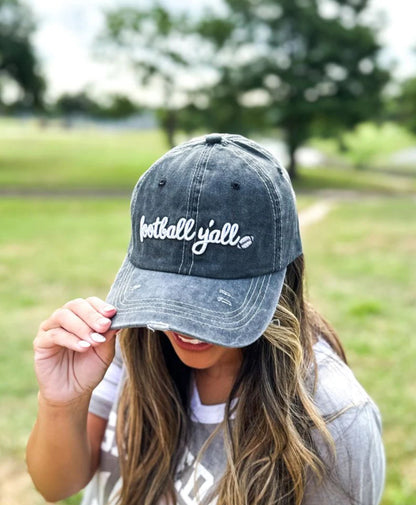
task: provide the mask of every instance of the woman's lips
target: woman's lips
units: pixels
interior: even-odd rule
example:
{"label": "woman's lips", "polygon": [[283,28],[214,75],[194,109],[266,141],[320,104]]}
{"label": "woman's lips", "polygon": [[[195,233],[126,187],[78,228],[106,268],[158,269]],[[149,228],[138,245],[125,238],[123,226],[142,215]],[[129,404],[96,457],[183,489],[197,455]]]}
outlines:
{"label": "woman's lips", "polygon": [[183,349],[193,351],[202,351],[209,348],[214,344],[207,343],[190,337],[186,337],[178,334],[176,332],[172,332],[174,338],[177,345]]}

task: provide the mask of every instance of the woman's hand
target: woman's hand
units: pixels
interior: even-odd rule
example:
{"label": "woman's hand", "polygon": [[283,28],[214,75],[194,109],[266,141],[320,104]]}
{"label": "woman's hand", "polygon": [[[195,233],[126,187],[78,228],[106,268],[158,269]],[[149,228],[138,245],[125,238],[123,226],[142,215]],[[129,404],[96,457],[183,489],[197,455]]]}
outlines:
{"label": "woman's hand", "polygon": [[115,336],[117,330],[109,330],[111,322],[110,318],[115,315],[116,309],[97,297],[91,297],[86,299],[78,299],[72,300],[56,311],[40,325],[37,335],[34,341],[35,369],[41,396],[48,402],[55,404],[63,404],[71,402],[85,395],[89,395],[103,377],[114,356]]}

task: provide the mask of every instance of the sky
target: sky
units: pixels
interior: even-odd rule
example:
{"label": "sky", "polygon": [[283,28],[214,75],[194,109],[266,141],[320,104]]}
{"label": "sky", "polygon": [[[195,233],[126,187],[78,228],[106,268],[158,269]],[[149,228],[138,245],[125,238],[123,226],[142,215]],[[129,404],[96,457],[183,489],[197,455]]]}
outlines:
{"label": "sky", "polygon": [[[28,0],[37,20],[38,27],[34,40],[35,47],[40,58],[43,70],[47,77],[50,97],[53,98],[64,92],[75,92],[87,88],[96,93],[126,92],[141,100],[157,104],[157,98],[152,91],[139,90],[131,75],[114,69],[108,63],[97,61],[93,54],[93,43],[103,23],[102,8],[124,5],[129,2],[138,5],[137,0]],[[370,20],[382,25],[379,34],[379,39],[386,48],[382,54],[382,63],[387,65],[396,60],[394,75],[399,80],[416,73],[416,52],[412,52],[412,48],[416,47],[416,35],[414,29],[414,16],[408,13],[413,12],[414,0],[372,0],[368,16]],[[206,3],[215,4],[218,0],[165,0],[165,3],[174,3],[175,8],[185,8],[190,5],[195,9]],[[144,5],[142,0],[139,5]]]}

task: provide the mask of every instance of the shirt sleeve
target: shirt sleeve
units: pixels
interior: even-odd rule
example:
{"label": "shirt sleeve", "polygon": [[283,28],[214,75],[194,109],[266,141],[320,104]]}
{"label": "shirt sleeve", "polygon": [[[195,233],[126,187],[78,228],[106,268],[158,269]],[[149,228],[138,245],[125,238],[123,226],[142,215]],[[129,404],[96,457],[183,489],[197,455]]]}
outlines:
{"label": "shirt sleeve", "polygon": [[311,478],[306,485],[303,505],[321,505],[326,502],[332,505],[379,505],[384,487],[385,473],[385,457],[384,448],[381,436],[381,419],[379,411],[375,404],[370,400],[361,405],[350,408],[328,424],[328,428],[333,438],[335,445],[335,454],[332,454],[320,436],[315,433],[314,438],[319,453],[329,470],[321,483]]}
{"label": "shirt sleeve", "polygon": [[122,379],[123,367],[120,348],[117,341],[115,356],[106,373],[102,380],[94,390],[89,405],[89,412],[94,414],[104,419],[108,419],[113,405],[116,400],[119,387]]}

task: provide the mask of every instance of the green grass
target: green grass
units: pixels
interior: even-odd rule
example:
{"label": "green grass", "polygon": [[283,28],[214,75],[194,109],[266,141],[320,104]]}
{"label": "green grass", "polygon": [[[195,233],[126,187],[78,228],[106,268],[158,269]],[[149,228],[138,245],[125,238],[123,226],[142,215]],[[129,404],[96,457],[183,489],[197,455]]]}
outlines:
{"label": "green grass", "polygon": [[[0,203],[0,302],[4,316],[0,321],[0,331],[3,341],[0,351],[0,395],[3,404],[0,420],[0,458],[22,462],[26,440],[35,416],[37,387],[32,365],[33,356],[31,343],[36,333],[38,325],[55,309],[71,298],[95,294],[104,298],[126,251],[130,231],[128,198],[109,200],[77,200],[3,199]],[[37,505],[38,496],[33,491],[33,500],[21,505]]]}
{"label": "green grass", "polygon": [[[77,293],[105,295],[106,290],[127,246],[127,237],[129,233],[129,203],[127,199],[110,201],[94,200],[51,201],[6,199],[0,202],[1,225],[0,234],[0,295],[2,310],[8,316],[0,321],[4,344],[0,350],[1,370],[8,380],[0,382],[0,396],[10,395],[14,398],[25,398],[34,386],[31,367],[23,366],[19,369],[19,374],[14,373],[17,358],[24,366],[32,363],[31,349],[27,344],[40,320],[48,315],[52,306],[59,306]],[[15,442],[0,429],[0,444],[12,450]],[[9,419],[2,417],[1,422],[9,423]]]}
{"label": "green grass", "polygon": [[[413,429],[416,398],[414,393],[416,344],[411,334],[416,324],[415,302],[416,242],[415,196],[404,196],[416,191],[414,179],[398,178],[372,172],[318,168],[299,171],[302,178],[296,183],[299,210],[304,210],[319,199],[316,189],[355,190],[361,198],[339,201],[326,218],[303,231],[310,297],[334,325],[344,341],[352,368],[382,410],[388,465],[387,482],[383,505],[413,505],[416,501],[416,442]],[[3,462],[13,462],[23,467],[24,447],[35,416],[37,387],[32,367],[32,342],[40,322],[59,306],[74,297],[96,295],[104,298],[126,251],[130,233],[129,198],[51,198],[44,200],[37,198],[1,198],[0,203],[0,304],[3,316],[0,321],[3,344],[0,349],[0,394],[3,414],[0,418],[0,478]],[[129,193],[141,173],[168,148],[159,132],[111,134],[92,131],[63,132],[55,128],[41,131],[29,123],[24,129],[9,120],[0,122],[0,188],[12,188],[58,190],[88,188],[92,191],[119,189]],[[29,489],[29,499],[7,503],[23,505],[42,505],[38,495]],[[79,500],[73,497],[67,504],[75,505]]]}
{"label": "green grass", "polygon": [[[64,130],[55,126],[42,129],[33,121],[23,125],[15,120],[4,119],[0,121],[0,189],[51,191],[58,190],[68,191],[73,190],[108,191],[130,191],[141,174],[168,149],[165,139],[160,131],[118,132],[108,132],[91,129],[78,130]],[[312,169],[300,169],[300,178],[295,183],[297,190],[336,189],[345,189],[363,192],[382,192],[390,194],[416,192],[416,178],[401,178],[378,172],[320,167]],[[328,150],[329,141],[325,142],[320,141],[319,147]]]}
{"label": "green grass", "polygon": [[360,171],[352,169],[346,169],[325,167],[309,168],[303,168],[301,167],[299,171],[299,178],[294,183],[296,191],[336,190],[351,191],[362,193],[380,193],[388,195],[408,194],[412,194],[416,193],[416,177],[397,177],[378,171]]}
{"label": "green grass", "polygon": [[[312,225],[303,231],[308,273],[310,297],[338,330],[345,344],[353,370],[380,407],[383,417],[388,463],[388,479],[383,505],[413,505],[416,499],[415,482],[416,443],[412,437],[416,399],[414,393],[416,344],[411,332],[416,325],[415,301],[416,243],[415,202],[411,199],[378,198],[370,201],[339,202],[323,222]],[[8,458],[22,460],[26,440],[35,415],[37,387],[32,369],[31,343],[40,322],[56,308],[72,297],[93,295],[105,296],[126,251],[130,231],[128,199],[95,200],[91,199],[77,200],[3,199],[0,203],[0,303],[5,315],[0,322],[3,343],[0,353],[0,394],[8,416],[0,416],[0,453]],[[299,206],[304,209],[303,197],[299,197]],[[33,491],[32,505],[38,499]]]}
{"label": "green grass", "polygon": [[310,297],[337,329],[347,349],[350,363],[358,378],[376,401],[382,412],[388,465],[387,482],[383,505],[413,505],[416,500],[416,439],[414,435],[414,413],[416,409],[416,399],[414,388],[416,381],[416,342],[413,336],[416,320],[415,304],[416,300],[416,203],[414,199],[396,199],[392,198],[338,203],[323,223],[312,225],[305,230],[304,237],[308,270]]}
{"label": "green grass", "polygon": [[135,133],[119,133],[91,130],[65,130],[54,127],[42,129],[31,123],[23,127],[19,123],[9,120],[0,122],[0,188],[21,189],[33,188],[46,190],[79,188],[106,189],[131,189],[141,174],[168,149],[161,131],[142,131]]}
{"label": "green grass", "polygon": [[416,146],[416,136],[399,124],[390,122],[386,122],[380,125],[370,122],[358,124],[353,131],[344,133],[342,138],[345,149],[341,152],[339,144],[335,139],[311,139],[310,145],[325,153],[331,158],[337,158],[351,164],[358,168],[364,169],[368,167],[382,171],[387,170],[391,172],[398,171],[406,173],[410,176],[416,176],[416,170],[414,163],[407,166],[399,165],[395,165],[389,160],[394,153]]}

